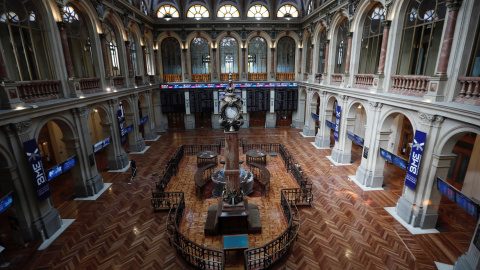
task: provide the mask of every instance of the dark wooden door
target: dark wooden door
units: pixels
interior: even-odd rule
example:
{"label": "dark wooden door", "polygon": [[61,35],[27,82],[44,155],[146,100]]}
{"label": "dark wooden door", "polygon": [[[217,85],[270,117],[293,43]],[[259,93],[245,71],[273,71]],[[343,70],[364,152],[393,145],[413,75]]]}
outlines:
{"label": "dark wooden door", "polygon": [[197,129],[202,128],[212,128],[211,115],[211,113],[203,112],[199,112],[201,113],[195,113],[195,125]]}
{"label": "dark wooden door", "polygon": [[288,126],[290,126],[292,123],[292,111],[277,111],[276,114],[277,115],[276,124],[277,127]]}
{"label": "dark wooden door", "polygon": [[249,126],[252,127],[263,127],[265,126],[266,116],[266,112],[264,111],[254,111],[256,112],[251,112],[249,113],[250,119]]}
{"label": "dark wooden door", "polygon": [[185,129],[184,120],[184,113],[169,113],[167,114],[168,120],[168,128],[171,129]]}

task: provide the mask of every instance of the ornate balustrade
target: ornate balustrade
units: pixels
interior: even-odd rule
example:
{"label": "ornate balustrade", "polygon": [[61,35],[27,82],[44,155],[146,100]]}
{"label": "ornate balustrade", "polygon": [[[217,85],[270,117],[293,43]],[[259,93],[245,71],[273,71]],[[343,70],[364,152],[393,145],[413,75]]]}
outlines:
{"label": "ornate balustrade", "polygon": [[153,84],[154,82],[155,84],[155,76],[153,75],[149,75],[149,82]]}
{"label": "ornate balustrade", "polygon": [[391,93],[398,94],[413,96],[422,97],[427,93],[427,88],[430,80],[428,76],[424,76],[402,75],[391,75],[392,82],[392,86],[389,92]]}
{"label": "ornate balustrade", "polygon": [[248,80],[253,81],[266,81],[267,79],[267,73],[249,73],[248,76]]}
{"label": "ornate balustrade", "polygon": [[355,80],[353,87],[355,88],[368,89],[372,86],[373,86],[374,77],[373,74],[357,74],[354,76]]}
{"label": "ornate balustrade", "polygon": [[[31,103],[62,98],[64,96],[60,92],[60,80],[50,80],[48,81],[23,81],[15,83],[20,100],[24,101],[26,103]],[[17,98],[17,93],[13,90],[11,93],[9,92],[11,98]]]}
{"label": "ornate balustrade", "polygon": [[181,198],[179,204],[171,204],[171,206],[167,220],[167,233],[170,245],[174,245],[180,255],[189,263],[201,269],[224,269],[225,263],[223,251],[220,250],[210,249],[197,244],[191,241],[180,232],[178,228],[185,208],[184,194],[181,191]]}
{"label": "ornate balustrade", "polygon": [[163,81],[166,82],[181,82],[182,80],[182,74],[164,74],[163,77]]}
{"label": "ornate balustrade", "polygon": [[[244,251],[245,261],[245,269],[264,269],[269,267],[276,262],[281,259],[283,255],[287,252],[297,238],[300,226],[300,221],[298,211],[295,204],[291,204],[295,202],[295,200],[289,200],[285,193],[285,189],[282,189],[281,194],[281,204],[284,214],[287,219],[287,227],[281,235],[272,241],[262,246],[248,249]],[[292,206],[294,209],[292,212]]]}
{"label": "ornate balustrade", "polygon": [[[220,76],[220,81],[228,81],[229,79],[229,73],[221,73]],[[232,81],[238,81],[239,79],[239,73],[232,73]]]}
{"label": "ornate balustrade", "polygon": [[141,76],[136,76],[134,77],[135,83],[138,87],[139,86],[144,84],[143,81],[143,77]]}
{"label": "ornate balustrade", "polygon": [[331,84],[334,85],[340,85],[342,83],[343,79],[342,76],[343,78],[342,74],[332,74],[331,77]]}
{"label": "ornate balustrade", "polygon": [[83,79],[79,79],[80,90],[85,94],[90,94],[100,92],[102,92],[102,90],[100,86],[100,78],[81,78]]}
{"label": "ornate balustrade", "polygon": [[118,89],[125,88],[126,88],[125,77],[121,76],[115,76],[117,77],[113,77],[113,86]]}
{"label": "ornate balustrade", "polygon": [[211,80],[211,74],[192,74],[191,77],[191,81],[194,82],[206,82]]}
{"label": "ornate balustrade", "polygon": [[293,73],[277,73],[277,80],[284,81],[294,81],[295,79],[295,73],[291,72]]}
{"label": "ornate balustrade", "polygon": [[462,85],[461,92],[460,90],[459,96],[456,97],[454,101],[456,102],[468,104],[473,105],[480,105],[480,77],[460,77],[459,80]]}

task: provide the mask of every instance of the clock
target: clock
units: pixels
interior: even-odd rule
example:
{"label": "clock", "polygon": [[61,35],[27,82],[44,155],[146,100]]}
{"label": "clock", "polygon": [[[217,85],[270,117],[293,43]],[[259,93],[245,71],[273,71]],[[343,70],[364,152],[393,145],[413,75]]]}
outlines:
{"label": "clock", "polygon": [[239,111],[238,113],[238,108],[235,106],[227,106],[225,109],[225,116],[230,119],[233,119],[238,115]]}

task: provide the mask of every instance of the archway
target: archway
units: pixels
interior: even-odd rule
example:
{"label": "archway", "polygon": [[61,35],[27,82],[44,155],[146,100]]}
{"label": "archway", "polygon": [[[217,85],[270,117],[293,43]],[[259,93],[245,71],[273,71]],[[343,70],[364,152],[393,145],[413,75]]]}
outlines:
{"label": "archway", "polygon": [[139,95],[138,104],[138,112],[140,124],[139,126],[140,132],[143,138],[149,140],[149,139],[153,139],[150,121],[151,121],[149,111],[150,107],[149,102],[145,95],[141,94],[143,95]]}
{"label": "archway", "polygon": [[323,130],[325,130],[324,138],[330,138],[330,142],[329,147],[333,148],[335,144],[334,135],[335,124],[336,118],[336,110],[338,103],[337,99],[333,96],[330,96],[328,100],[325,111],[325,117],[327,128]]}
{"label": "archway", "polygon": [[133,131],[134,127],[133,123],[134,123],[133,113],[131,107],[131,105],[129,101],[125,99],[124,99],[119,102],[120,113],[118,113],[122,116],[118,116],[122,119],[120,127],[122,129],[121,134],[121,143],[124,148],[125,152],[128,153],[130,152],[130,144],[132,140],[134,136],[131,136],[131,132]]}
{"label": "archway", "polygon": [[367,116],[366,111],[363,104],[357,101],[350,105],[350,106],[346,111],[347,122],[346,129],[347,135],[347,139],[344,146],[344,153],[350,153],[352,162],[359,165],[361,162],[364,142],[366,138],[365,137],[366,132]]}
{"label": "archway", "polygon": [[98,106],[93,108],[90,114],[89,119],[89,124],[90,136],[91,140],[94,150],[95,162],[99,171],[103,171],[107,170],[108,166],[109,157],[114,157],[114,151],[112,146],[110,146],[112,139],[111,129],[110,124],[110,120],[107,113],[104,108]]}
{"label": "archway", "polygon": [[306,110],[306,106],[307,100],[306,102],[307,97],[307,93],[305,89],[302,89],[300,92],[299,103],[297,113],[297,128],[303,129],[304,127]]}
{"label": "archway", "polygon": [[[78,142],[78,138],[74,133],[69,124],[63,120],[57,119],[52,119],[39,126],[39,131],[36,135],[37,142],[50,188],[53,205],[59,205],[68,200],[74,199],[75,195],[81,196],[85,196],[86,192],[86,187],[84,182],[79,164],[82,161],[77,152]],[[95,162],[94,160],[90,160],[91,164]]]}

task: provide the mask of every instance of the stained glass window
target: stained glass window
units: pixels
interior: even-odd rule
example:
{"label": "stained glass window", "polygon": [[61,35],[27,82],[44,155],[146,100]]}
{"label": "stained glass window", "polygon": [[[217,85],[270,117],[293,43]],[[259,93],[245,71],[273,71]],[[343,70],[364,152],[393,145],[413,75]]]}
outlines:
{"label": "stained glass window", "polygon": [[285,5],[281,7],[280,7],[277,13],[277,17],[294,18],[298,17],[299,15],[298,10],[292,5]]}
{"label": "stained glass window", "polygon": [[157,18],[164,18],[168,17],[175,18],[179,18],[179,14],[178,10],[174,7],[170,5],[167,4],[160,7],[157,12]]}
{"label": "stained glass window", "polygon": [[190,7],[187,12],[187,17],[190,18],[197,18],[197,19],[210,17],[209,12],[205,6],[199,5],[194,5]]}
{"label": "stained glass window", "polygon": [[247,17],[258,18],[267,18],[270,16],[269,13],[268,9],[265,6],[261,5],[255,5],[251,7],[250,8],[247,13]]}
{"label": "stained glass window", "polygon": [[221,7],[220,8],[217,13],[217,17],[230,18],[234,17],[238,17],[240,16],[238,10],[235,6],[231,5],[225,5]]}

